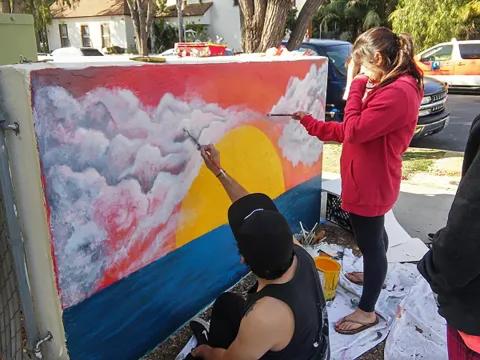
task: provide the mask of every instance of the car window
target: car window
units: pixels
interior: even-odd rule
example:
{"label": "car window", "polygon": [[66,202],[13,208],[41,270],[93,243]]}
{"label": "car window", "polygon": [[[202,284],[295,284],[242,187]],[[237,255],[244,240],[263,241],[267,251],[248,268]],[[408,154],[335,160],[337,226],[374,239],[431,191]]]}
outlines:
{"label": "car window", "polygon": [[422,55],[421,60],[424,61],[446,61],[451,60],[452,56],[453,46],[451,45],[442,45],[434,48]]}
{"label": "car window", "polygon": [[298,49],[303,52],[304,52],[308,51],[307,50],[312,52],[312,56],[318,56],[319,54],[315,49],[310,47],[303,46]]}
{"label": "car window", "polygon": [[95,49],[81,49],[82,54],[85,56],[103,56],[103,55],[99,50]]}
{"label": "car window", "polygon": [[348,73],[345,65],[351,53],[352,45],[348,44],[349,45],[339,45],[324,47],[324,49],[328,57],[338,71],[344,75]]}
{"label": "car window", "polygon": [[480,59],[480,44],[459,44],[460,54],[461,52],[461,57],[464,59]]}

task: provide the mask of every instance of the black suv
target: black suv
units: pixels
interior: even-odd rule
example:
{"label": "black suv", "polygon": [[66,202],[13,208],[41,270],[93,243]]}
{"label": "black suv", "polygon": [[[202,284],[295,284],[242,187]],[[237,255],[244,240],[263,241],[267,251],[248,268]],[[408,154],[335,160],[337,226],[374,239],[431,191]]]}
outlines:
{"label": "black suv", "polygon": [[[315,55],[327,57],[329,60],[326,107],[326,121],[343,121],[345,102],[342,98],[346,87],[346,71],[345,64],[350,54],[352,48],[352,44],[348,42],[338,40],[316,39],[312,39],[308,42],[304,42],[299,50],[312,50]],[[424,95],[419,112],[418,124],[415,132],[414,139],[425,137],[442,131],[448,124],[450,117],[450,113],[446,103],[448,95],[448,88],[446,84],[429,77],[424,77],[425,86]]]}

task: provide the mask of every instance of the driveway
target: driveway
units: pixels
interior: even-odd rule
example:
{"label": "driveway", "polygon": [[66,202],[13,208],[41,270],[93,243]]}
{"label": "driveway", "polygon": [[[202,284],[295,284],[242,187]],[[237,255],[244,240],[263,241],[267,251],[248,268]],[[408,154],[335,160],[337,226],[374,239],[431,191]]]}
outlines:
{"label": "driveway", "polygon": [[471,124],[474,118],[480,114],[480,95],[455,95],[449,94],[448,102],[451,112],[451,118],[449,126],[443,131],[436,135],[430,136],[416,141],[411,144],[415,147],[439,149],[454,151],[464,151],[465,146]]}
{"label": "driveway", "polygon": [[454,197],[454,193],[445,190],[406,184],[401,184],[401,192],[393,210],[398,222],[407,232],[411,237],[418,238],[424,241],[428,240],[427,234],[434,232],[445,226],[447,217]]}

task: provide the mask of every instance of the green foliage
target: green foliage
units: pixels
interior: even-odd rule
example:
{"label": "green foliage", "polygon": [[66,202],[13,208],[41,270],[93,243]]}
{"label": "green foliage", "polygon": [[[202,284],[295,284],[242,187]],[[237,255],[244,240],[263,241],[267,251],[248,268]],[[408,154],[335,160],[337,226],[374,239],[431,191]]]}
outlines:
{"label": "green foliage", "polygon": [[401,0],[397,9],[391,15],[391,19],[394,31],[399,32],[409,33],[412,37],[416,47],[420,51],[442,42],[450,41],[454,37],[459,39],[470,38],[480,35],[479,29],[480,21],[480,0],[424,0],[420,1],[416,0]]}
{"label": "green foliage", "polygon": [[[34,19],[34,24],[36,33],[39,38],[38,44],[40,48],[37,50],[44,52],[49,52],[48,43],[48,39],[46,30],[47,26],[51,24],[52,20],[52,14],[51,16],[50,6],[54,4],[57,0],[26,0],[26,5],[25,12],[33,15]],[[80,0],[63,0],[66,5],[70,6]]]}
{"label": "green foliage", "polygon": [[164,13],[166,9],[167,5],[166,7],[167,0],[156,0],[156,5],[159,13]]}
{"label": "green foliage", "polygon": [[171,12],[172,11],[176,10],[176,5],[171,5],[169,6],[165,6],[164,8],[164,12],[167,13]]}
{"label": "green foliage", "polygon": [[198,39],[198,40],[203,41],[208,41],[209,39],[208,29],[208,25],[191,23],[187,23],[189,24],[186,24],[185,30],[192,30],[196,32],[196,38],[189,38],[188,41],[194,41]]}
{"label": "green foliage", "polygon": [[127,52],[129,54],[139,55],[138,54],[138,50],[136,46],[137,45],[132,44],[128,47]]}
{"label": "green foliage", "polygon": [[321,33],[338,38],[350,41],[354,41],[357,36],[362,32],[371,28],[382,25],[388,25],[388,15],[395,5],[397,0],[327,0],[320,8],[313,20],[313,37],[320,37]]}
{"label": "green foliage", "polygon": [[106,49],[106,53],[110,55],[115,54],[123,54],[125,53],[125,49],[118,46],[111,46]]}
{"label": "green foliage", "polygon": [[153,46],[153,51],[156,53],[161,53],[169,49],[173,48],[176,41],[178,41],[178,34],[177,29],[173,27],[168,24],[163,20],[153,22],[153,37],[154,41]]}
{"label": "green foliage", "polygon": [[298,9],[295,7],[294,7],[290,9],[287,18],[285,28],[285,35],[287,34],[287,30],[288,31],[292,32],[295,26],[297,17],[298,15]]}

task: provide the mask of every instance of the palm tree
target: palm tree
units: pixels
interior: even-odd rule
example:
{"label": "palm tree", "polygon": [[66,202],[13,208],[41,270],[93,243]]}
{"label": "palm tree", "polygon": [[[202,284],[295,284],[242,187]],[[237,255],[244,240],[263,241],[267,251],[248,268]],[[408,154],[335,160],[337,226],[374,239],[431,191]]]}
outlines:
{"label": "palm tree", "polygon": [[323,6],[322,6],[314,20],[314,28],[320,29],[320,25],[324,31],[334,30],[338,34],[341,39],[353,41],[362,32],[376,26],[385,25],[389,26],[388,19],[389,13],[394,10],[395,6],[399,0],[331,0]]}

